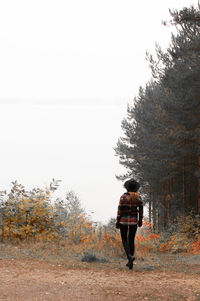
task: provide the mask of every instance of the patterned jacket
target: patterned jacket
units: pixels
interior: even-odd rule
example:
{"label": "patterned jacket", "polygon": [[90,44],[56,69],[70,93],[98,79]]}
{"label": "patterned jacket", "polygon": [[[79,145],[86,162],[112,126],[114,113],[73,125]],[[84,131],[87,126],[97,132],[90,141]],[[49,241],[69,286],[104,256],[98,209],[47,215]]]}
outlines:
{"label": "patterned jacket", "polygon": [[137,192],[127,192],[122,195],[119,202],[117,214],[117,222],[124,225],[134,225],[138,224],[139,219],[141,220],[143,217],[143,202],[139,193]]}

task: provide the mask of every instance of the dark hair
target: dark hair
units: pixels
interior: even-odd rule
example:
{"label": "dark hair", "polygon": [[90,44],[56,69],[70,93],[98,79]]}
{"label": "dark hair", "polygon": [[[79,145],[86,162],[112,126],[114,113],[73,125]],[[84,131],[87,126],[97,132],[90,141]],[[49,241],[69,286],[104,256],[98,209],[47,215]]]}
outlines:
{"label": "dark hair", "polygon": [[136,180],[132,179],[128,180],[124,183],[124,189],[125,187],[127,191],[130,192],[137,192],[139,190],[140,186],[140,185]]}

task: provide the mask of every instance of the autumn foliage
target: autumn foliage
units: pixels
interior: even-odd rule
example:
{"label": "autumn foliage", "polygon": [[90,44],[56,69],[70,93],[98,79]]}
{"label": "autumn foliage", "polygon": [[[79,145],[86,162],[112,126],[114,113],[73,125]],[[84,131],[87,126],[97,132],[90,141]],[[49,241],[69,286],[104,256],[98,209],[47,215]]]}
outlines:
{"label": "autumn foliage", "polygon": [[58,199],[54,202],[52,202],[52,193],[57,189],[59,181],[53,180],[46,189],[35,188],[30,191],[26,191],[24,187],[16,181],[12,183],[12,187],[10,193],[3,191],[0,192],[0,229],[1,241],[27,241],[31,242],[40,241],[58,241],[62,239],[70,238],[74,242],[79,242],[87,236],[90,228],[90,224],[87,220],[83,211],[79,205],[77,196],[73,192],[69,192],[66,197],[71,198],[64,201]]}
{"label": "autumn foliage", "polygon": [[[89,217],[81,206],[80,200],[73,191],[68,192],[65,199],[57,199],[53,201],[53,193],[59,185],[59,181],[53,180],[46,189],[35,188],[30,191],[26,191],[24,187],[16,181],[12,183],[12,187],[10,192],[0,191],[0,232],[1,242],[19,243],[32,243],[43,242],[63,244],[69,247],[79,246],[82,250],[103,252],[104,255],[120,256],[124,256],[124,252],[121,241],[120,232],[115,227],[115,219],[111,219],[109,223],[105,225],[91,221]],[[197,254],[200,253],[200,221],[195,219],[191,215],[186,217],[177,219],[175,227],[176,230],[169,228],[169,232],[155,233],[153,224],[144,219],[142,228],[138,228],[135,244],[137,254],[145,255],[150,252],[188,252]]]}

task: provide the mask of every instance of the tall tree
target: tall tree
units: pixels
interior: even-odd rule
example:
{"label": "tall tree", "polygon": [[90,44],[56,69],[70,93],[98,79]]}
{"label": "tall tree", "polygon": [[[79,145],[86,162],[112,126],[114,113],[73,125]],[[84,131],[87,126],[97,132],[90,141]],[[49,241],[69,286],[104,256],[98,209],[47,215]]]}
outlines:
{"label": "tall tree", "polygon": [[121,122],[125,137],[120,138],[115,149],[121,164],[127,168],[127,173],[117,177],[121,180],[131,176],[136,177],[142,184],[144,192],[148,192],[147,201],[152,212],[154,223],[160,227],[164,227],[179,214],[184,214],[190,210],[200,213],[200,182],[199,178],[200,170],[200,126],[199,121],[200,103],[199,99],[200,79],[200,7],[197,8],[192,7],[177,11],[169,11],[172,18],[171,24],[176,25],[177,33],[172,35],[170,44],[165,52],[157,44],[156,48],[156,60],[148,53],[148,58],[152,72],[152,79],[144,88],[140,88],[132,106],[127,107],[127,117]]}

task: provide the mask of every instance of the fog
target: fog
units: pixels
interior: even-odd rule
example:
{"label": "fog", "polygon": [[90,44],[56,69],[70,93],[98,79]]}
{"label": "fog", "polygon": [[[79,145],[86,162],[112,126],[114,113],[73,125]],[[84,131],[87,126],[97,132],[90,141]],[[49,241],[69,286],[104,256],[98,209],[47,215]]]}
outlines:
{"label": "fog", "polygon": [[124,191],[121,182],[115,179],[115,175],[125,171],[119,164],[114,149],[121,130],[121,121],[124,117],[126,113],[126,106],[114,105],[86,105],[82,106],[58,105],[38,105],[10,104],[1,106],[0,132],[1,140],[1,190],[10,188],[11,181],[16,180],[30,189],[36,186],[40,187],[44,187],[49,184],[52,178],[63,180],[62,181],[58,190],[55,194],[55,197],[64,197],[66,192],[73,189],[79,196],[83,206],[88,213],[94,212],[92,219],[96,221],[107,221],[111,216],[115,217],[120,194]]}

